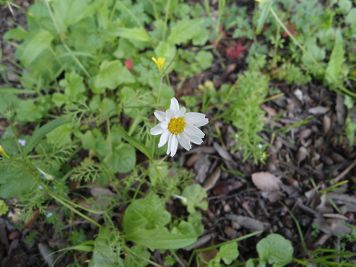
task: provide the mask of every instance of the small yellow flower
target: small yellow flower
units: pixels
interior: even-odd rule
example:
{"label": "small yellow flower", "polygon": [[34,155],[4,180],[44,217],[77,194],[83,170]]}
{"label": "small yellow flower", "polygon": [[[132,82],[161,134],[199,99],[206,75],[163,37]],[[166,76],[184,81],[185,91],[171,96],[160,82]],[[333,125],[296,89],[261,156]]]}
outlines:
{"label": "small yellow flower", "polygon": [[8,158],[8,156],[6,152],[2,146],[0,144],[0,156],[2,156]]}
{"label": "small yellow flower", "polygon": [[157,57],[159,58],[152,57],[152,61],[154,62],[157,67],[158,70],[161,71],[162,71],[166,61],[167,60],[163,57]]}

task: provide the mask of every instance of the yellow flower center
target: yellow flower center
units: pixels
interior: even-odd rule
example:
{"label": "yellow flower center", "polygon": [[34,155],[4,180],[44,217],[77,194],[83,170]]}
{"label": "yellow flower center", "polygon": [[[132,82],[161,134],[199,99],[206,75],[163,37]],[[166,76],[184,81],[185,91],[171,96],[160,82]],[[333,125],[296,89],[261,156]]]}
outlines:
{"label": "yellow flower center", "polygon": [[186,123],[183,117],[177,117],[179,118],[174,118],[170,119],[168,126],[168,129],[172,134],[177,135],[183,132],[185,128],[186,124]]}
{"label": "yellow flower center", "polygon": [[152,57],[153,62],[155,63],[159,71],[161,71],[163,68],[165,64],[165,58],[163,57],[157,57],[159,58]]}

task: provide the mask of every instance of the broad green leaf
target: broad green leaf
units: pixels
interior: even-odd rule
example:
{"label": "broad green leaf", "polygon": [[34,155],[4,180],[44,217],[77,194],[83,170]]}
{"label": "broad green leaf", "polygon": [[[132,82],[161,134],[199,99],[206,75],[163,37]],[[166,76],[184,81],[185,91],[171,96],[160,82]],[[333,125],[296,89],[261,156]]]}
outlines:
{"label": "broad green leaf", "polygon": [[28,37],[28,32],[26,31],[21,27],[16,27],[18,28],[11,29],[5,33],[4,38],[6,40],[12,40],[21,41]]}
{"label": "broad green leaf", "polygon": [[197,184],[193,184],[185,188],[182,195],[182,196],[187,200],[183,202],[187,207],[187,209],[189,213],[196,213],[195,209],[198,208],[205,210],[207,209],[208,205],[206,198],[207,198],[207,194],[204,188]]}
{"label": "broad green leaf", "polygon": [[106,89],[110,89],[112,90],[118,87],[119,85],[127,83],[132,83],[135,81],[134,77],[120,62],[116,60],[117,61],[106,61],[101,64],[100,69],[98,75],[94,77],[94,86],[93,91],[96,93],[102,93]]}
{"label": "broad green leaf", "polygon": [[325,76],[326,81],[331,85],[334,89],[342,85],[344,76],[343,73],[343,68],[345,60],[344,53],[345,55],[343,39],[340,30],[337,30],[335,37],[335,41],[334,45],[326,71]]}
{"label": "broad green leaf", "polygon": [[127,235],[133,234],[133,233],[141,228],[153,229],[156,227],[162,227],[168,224],[171,220],[171,216],[169,212],[165,210],[165,202],[156,195],[152,194],[143,199],[134,200],[128,207],[125,212],[123,223],[124,231]]}
{"label": "broad green leaf", "polygon": [[171,216],[165,209],[165,202],[156,195],[151,195],[145,198],[133,201],[125,212],[123,223],[123,227],[126,239],[134,242],[137,244],[153,249],[176,249],[185,247],[190,245],[196,241],[201,229],[196,226],[196,222],[187,222],[183,221],[176,227],[174,227],[170,232],[167,227],[171,220]]}
{"label": "broad green leaf", "polygon": [[204,21],[203,19],[186,19],[184,20],[178,21],[177,23],[172,26],[170,34],[168,38],[168,40],[171,44],[175,44],[178,45],[186,42],[192,39],[194,36],[199,35],[200,31],[202,30],[202,26]]}
{"label": "broad green leaf", "polygon": [[102,4],[104,4],[99,1],[95,1],[92,5],[90,0],[52,0],[52,5],[54,17],[59,31],[61,33],[65,32],[69,26],[70,26],[93,14],[98,8]]}
{"label": "broad green leaf", "polygon": [[71,120],[67,117],[60,117],[50,122],[39,128],[34,132],[32,136],[28,141],[24,149],[24,155],[25,155],[29,154],[42,139],[49,133],[55,129],[69,122]]}
{"label": "broad green leaf", "polygon": [[271,234],[258,242],[257,246],[256,246],[260,261],[264,262],[268,262],[269,264],[273,264],[273,267],[282,267],[290,263],[293,259],[293,247],[290,241],[286,239],[282,236],[278,234]]}
{"label": "broad green leaf", "polygon": [[148,42],[150,41],[150,37],[147,32],[144,28],[117,28],[113,34],[116,36],[127,39],[144,42]]}
{"label": "broad green leaf", "polygon": [[0,161],[0,198],[6,199],[15,197],[20,198],[33,189],[36,184],[33,176],[36,171],[32,169],[23,162],[12,162],[4,159]]}
{"label": "broad green leaf", "polygon": [[41,54],[41,53],[50,48],[51,43],[54,38],[52,34],[50,32],[43,30],[42,30],[38,32],[31,38],[25,41],[21,46],[21,50],[20,59],[21,59],[25,66],[29,67],[34,60],[36,60]]}
{"label": "broad green leaf", "polygon": [[117,267],[124,266],[122,259],[120,258],[121,248],[118,231],[104,227],[103,226],[100,230],[98,235],[95,241],[94,249],[92,258],[89,267]]}
{"label": "broad green leaf", "polygon": [[135,167],[136,161],[136,151],[134,147],[128,144],[122,143],[116,147],[114,147],[112,153],[107,156],[104,161],[114,172],[126,173],[130,171]]}

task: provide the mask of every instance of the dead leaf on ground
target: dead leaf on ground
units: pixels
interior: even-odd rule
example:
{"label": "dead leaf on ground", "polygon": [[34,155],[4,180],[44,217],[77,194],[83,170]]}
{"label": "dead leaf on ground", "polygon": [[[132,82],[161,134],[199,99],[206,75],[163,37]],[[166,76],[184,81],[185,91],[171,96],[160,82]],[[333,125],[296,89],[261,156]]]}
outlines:
{"label": "dead leaf on ground", "polygon": [[262,191],[269,192],[275,191],[279,191],[280,185],[280,180],[272,174],[268,172],[260,172],[252,174],[252,180],[255,186]]}

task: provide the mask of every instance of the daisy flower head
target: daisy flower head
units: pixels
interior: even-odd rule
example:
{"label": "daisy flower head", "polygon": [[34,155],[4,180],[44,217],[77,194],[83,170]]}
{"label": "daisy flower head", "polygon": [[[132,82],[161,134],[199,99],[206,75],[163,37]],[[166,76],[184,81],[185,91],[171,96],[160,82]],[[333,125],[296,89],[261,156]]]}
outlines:
{"label": "daisy flower head", "polygon": [[167,154],[173,157],[176,153],[178,148],[178,144],[180,145],[188,151],[191,149],[192,145],[191,143],[199,145],[202,144],[205,134],[198,128],[205,125],[209,122],[204,114],[196,112],[186,112],[186,108],[180,107],[176,98],[172,98],[170,104],[170,108],[164,112],[162,111],[155,111],[154,114],[160,123],[151,129],[151,135],[161,135],[158,147],[163,147],[168,141]]}

